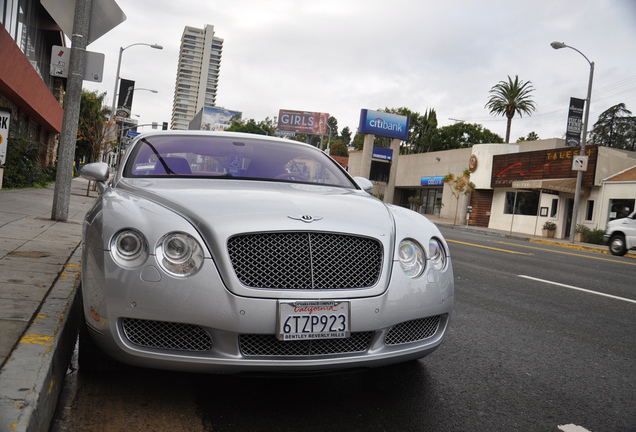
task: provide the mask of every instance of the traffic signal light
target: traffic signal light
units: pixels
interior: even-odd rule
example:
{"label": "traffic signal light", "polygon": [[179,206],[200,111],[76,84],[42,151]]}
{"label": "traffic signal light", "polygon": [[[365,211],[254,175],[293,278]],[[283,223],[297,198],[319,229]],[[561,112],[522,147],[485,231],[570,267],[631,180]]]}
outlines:
{"label": "traffic signal light", "polygon": [[162,126],[162,130],[167,130],[168,128],[168,124],[167,122],[163,122]]}

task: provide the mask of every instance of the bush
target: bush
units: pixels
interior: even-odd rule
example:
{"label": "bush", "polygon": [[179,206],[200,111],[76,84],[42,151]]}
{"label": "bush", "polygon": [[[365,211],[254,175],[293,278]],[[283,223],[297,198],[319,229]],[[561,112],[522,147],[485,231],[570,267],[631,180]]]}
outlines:
{"label": "bush", "polygon": [[332,156],[337,156],[348,157],[349,155],[348,149],[346,145],[340,142],[336,142],[331,145],[329,154]]}
{"label": "bush", "polygon": [[575,230],[576,233],[578,233],[586,235],[590,232],[590,228],[583,224],[577,224]]}
{"label": "bush", "polygon": [[605,233],[605,229],[600,229],[596,228],[590,230],[585,234],[585,238],[587,243],[603,245],[603,237]]}
{"label": "bush", "polygon": [[3,188],[45,187],[47,183],[55,181],[55,168],[51,167],[47,168],[43,167],[38,157],[38,153],[44,145],[40,143],[34,142],[21,138],[9,138],[7,148],[7,156],[4,171],[3,184]]}
{"label": "bush", "polygon": [[556,225],[555,223],[550,221],[546,221],[541,229],[551,231],[556,230]]}

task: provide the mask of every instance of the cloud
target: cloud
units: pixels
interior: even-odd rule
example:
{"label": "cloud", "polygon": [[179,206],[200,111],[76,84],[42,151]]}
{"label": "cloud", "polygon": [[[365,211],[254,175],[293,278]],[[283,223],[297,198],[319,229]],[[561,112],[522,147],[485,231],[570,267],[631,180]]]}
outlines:
{"label": "cloud", "polygon": [[533,82],[537,110],[532,117],[514,118],[511,137],[525,136],[534,130],[542,138],[560,137],[564,134],[569,97],[585,97],[590,67],[579,53],[569,49],[553,50],[549,44],[554,40],[563,41],[585,53],[596,65],[590,117],[591,124],[607,108],[621,102],[636,112],[636,5],[630,0],[553,1],[513,2],[501,0],[452,0],[444,2],[332,0],[318,2],[305,0],[243,0],[186,7],[179,3],[140,0],[119,3],[129,19],[89,46],[89,50],[107,54],[102,84],[85,82],[85,88],[112,93],[119,49],[137,42],[163,44],[162,51],[134,45],[123,53],[121,76],[136,81],[138,87],[158,89],[160,93],[136,92],[133,110],[141,123],[170,121],[180,41],[185,25],[202,28],[207,24],[214,25],[216,36],[224,39],[217,105],[236,110],[257,121],[277,116],[279,108],[327,112],[336,117],[340,128],[357,129],[360,108],[406,107],[421,113],[435,108],[441,125],[451,124],[456,119],[480,124],[503,137],[505,133],[505,119],[490,116],[485,108],[490,87],[510,76]]}

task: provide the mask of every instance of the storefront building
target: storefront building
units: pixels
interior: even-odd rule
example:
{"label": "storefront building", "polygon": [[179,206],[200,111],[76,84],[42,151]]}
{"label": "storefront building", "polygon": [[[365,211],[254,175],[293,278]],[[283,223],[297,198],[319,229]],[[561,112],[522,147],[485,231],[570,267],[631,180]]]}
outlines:
{"label": "storefront building", "polygon": [[[573,158],[578,156],[578,149],[565,146],[565,139],[550,139],[515,144],[479,144],[470,148],[393,157],[389,180],[370,178],[375,186],[374,193],[385,201],[410,208],[423,214],[455,219],[457,223],[540,236],[543,224],[549,220],[557,225],[556,238],[568,237],[571,225],[577,172],[572,169]],[[578,222],[590,228],[603,228],[615,212],[610,207],[634,208],[632,201],[636,199],[636,188],[611,180],[611,176],[636,165],[636,153],[599,146],[587,146],[587,169],[583,175]],[[454,195],[451,187],[440,180],[449,173],[460,175],[467,167],[471,173],[470,179],[477,188],[468,196]],[[352,152],[349,161],[350,174],[368,177],[370,173],[364,173],[362,158],[364,152]],[[473,208],[467,220],[467,207]]]}
{"label": "storefront building", "polygon": [[41,160],[44,165],[51,165],[55,159],[58,137],[62,127],[63,111],[61,104],[63,91],[63,79],[50,75],[51,54],[53,45],[65,46],[65,41],[63,32],[37,0],[27,1],[8,0],[0,2],[0,79],[0,107],[5,112],[10,113],[10,137],[20,137],[44,144]]}

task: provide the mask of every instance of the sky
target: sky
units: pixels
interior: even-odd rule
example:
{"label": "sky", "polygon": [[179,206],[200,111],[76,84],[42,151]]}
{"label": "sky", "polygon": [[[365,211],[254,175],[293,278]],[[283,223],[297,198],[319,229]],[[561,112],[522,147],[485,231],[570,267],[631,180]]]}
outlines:
{"label": "sky", "polygon": [[102,83],[84,81],[84,89],[106,94],[105,102],[111,107],[120,48],[139,43],[163,45],[162,51],[139,44],[123,50],[120,77],[135,81],[136,87],[159,91],[135,91],[132,112],[139,124],[170,122],[180,43],[185,25],[200,28],[213,24],[216,37],[224,39],[216,106],[243,112],[243,118],[259,121],[278,116],[279,109],[325,112],[336,118],[340,132],[346,125],[353,133],[357,130],[361,109],[407,108],[423,115],[430,109],[436,110],[439,128],[460,121],[476,123],[505,138],[506,117],[490,115],[486,105],[491,87],[511,76],[532,83],[536,112],[512,119],[511,143],[533,131],[542,139],[564,137],[570,97],[586,99],[591,64],[578,52],[569,48],[554,50],[549,43],[561,41],[583,53],[595,65],[588,131],[603,111],[621,102],[636,115],[636,0],[447,0],[443,1],[417,0],[247,0],[215,1],[115,0],[128,19],[86,47],[90,51],[106,54]]}

